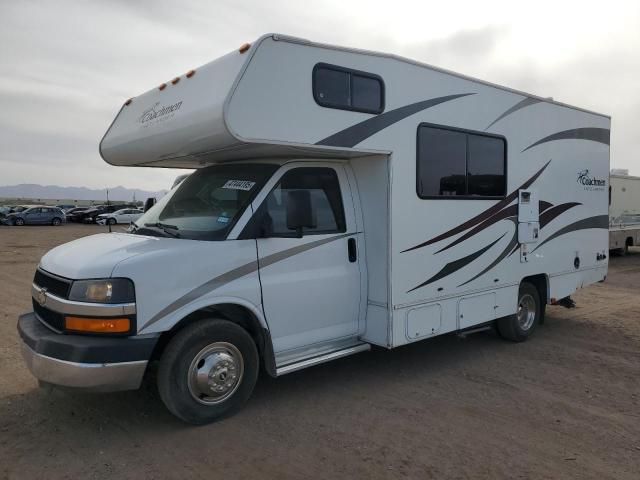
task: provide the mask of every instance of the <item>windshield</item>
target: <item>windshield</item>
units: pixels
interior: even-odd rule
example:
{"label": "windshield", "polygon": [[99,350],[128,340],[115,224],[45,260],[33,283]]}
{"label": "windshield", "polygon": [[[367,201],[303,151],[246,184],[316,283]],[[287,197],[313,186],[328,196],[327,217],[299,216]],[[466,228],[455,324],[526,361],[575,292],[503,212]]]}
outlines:
{"label": "windshield", "polygon": [[133,224],[132,233],[145,234],[154,234],[163,236],[199,240],[224,240],[231,229],[244,210],[267,180],[277,169],[278,165],[262,164],[240,164],[238,165],[217,165],[197,170],[166,195]]}

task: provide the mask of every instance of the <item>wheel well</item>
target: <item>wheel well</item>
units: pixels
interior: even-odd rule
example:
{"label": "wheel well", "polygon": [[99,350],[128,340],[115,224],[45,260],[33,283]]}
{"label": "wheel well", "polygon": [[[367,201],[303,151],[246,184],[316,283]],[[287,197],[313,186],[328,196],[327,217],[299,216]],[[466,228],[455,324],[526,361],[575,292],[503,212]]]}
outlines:
{"label": "wheel well", "polygon": [[632,237],[627,237],[625,243],[626,246],[632,246],[634,245]]}
{"label": "wheel well", "polygon": [[547,304],[549,300],[548,289],[548,280],[546,274],[539,274],[537,275],[529,276],[522,279],[521,284],[525,282],[532,284],[536,289],[540,297],[541,305],[542,309],[541,322],[542,324],[544,321],[544,314]]}
{"label": "wheel well", "polygon": [[181,330],[200,320],[213,317],[222,318],[242,326],[252,337],[258,349],[259,355],[266,370],[270,375],[275,377],[275,360],[270,335],[268,330],[263,328],[258,319],[250,310],[245,307],[235,304],[219,304],[206,307],[191,313],[181,320],[170,330],[162,333],[152,355],[151,360],[159,360],[165,348],[173,337]]}

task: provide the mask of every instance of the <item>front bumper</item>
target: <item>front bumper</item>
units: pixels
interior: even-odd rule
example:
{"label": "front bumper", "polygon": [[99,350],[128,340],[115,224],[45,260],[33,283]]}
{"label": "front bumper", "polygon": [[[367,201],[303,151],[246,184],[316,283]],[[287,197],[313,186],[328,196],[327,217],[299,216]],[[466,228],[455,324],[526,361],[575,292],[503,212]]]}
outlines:
{"label": "front bumper", "polygon": [[61,334],[53,332],[42,324],[33,312],[21,315],[18,321],[18,329],[22,342],[22,353],[28,368],[35,377],[44,382],[67,387],[72,387],[90,391],[114,391],[135,389],[139,387],[159,336],[155,335],[119,338]]}

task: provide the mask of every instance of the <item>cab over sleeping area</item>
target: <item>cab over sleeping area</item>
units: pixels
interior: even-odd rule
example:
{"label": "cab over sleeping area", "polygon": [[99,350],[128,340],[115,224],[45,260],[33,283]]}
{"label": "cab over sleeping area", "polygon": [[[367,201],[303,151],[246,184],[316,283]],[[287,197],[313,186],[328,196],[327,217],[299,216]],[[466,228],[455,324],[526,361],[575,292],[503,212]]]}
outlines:
{"label": "cab over sleeping area", "polygon": [[195,170],[125,231],[89,236],[55,248],[42,257],[32,285],[33,311],[20,317],[18,324],[25,359],[33,374],[44,383],[100,391],[138,389],[150,363],[156,364],[159,395],[172,413],[189,423],[208,423],[239,408],[251,394],[260,371],[277,376],[369,349],[372,344],[389,349],[444,334],[494,325],[505,340],[525,341],[543,321],[546,306],[606,277],[608,262],[609,117],[394,56],[325,45],[280,35],[267,35],[240,49],[125,102],[101,142],[99,151],[106,162],[119,166],[186,168]]}

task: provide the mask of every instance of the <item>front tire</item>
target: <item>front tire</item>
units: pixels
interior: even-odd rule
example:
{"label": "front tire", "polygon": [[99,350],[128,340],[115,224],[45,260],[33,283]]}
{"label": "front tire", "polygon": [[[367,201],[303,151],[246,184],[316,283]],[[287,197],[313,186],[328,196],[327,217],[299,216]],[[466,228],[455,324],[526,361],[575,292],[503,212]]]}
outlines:
{"label": "front tire", "polygon": [[24,223],[24,219],[20,218],[16,218],[14,221],[14,225],[17,226],[24,226],[25,222]]}
{"label": "front tire", "polygon": [[57,217],[52,220],[52,225],[55,226],[59,226],[61,224],[61,220]]}
{"label": "front tire", "polygon": [[543,310],[539,293],[536,287],[529,283],[525,282],[521,284],[518,295],[518,305],[517,314],[499,319],[497,322],[498,331],[503,338],[516,342],[521,342],[527,340],[533,333],[538,325],[542,320]]}
{"label": "front tire", "polygon": [[160,397],[170,412],[185,422],[198,425],[212,422],[237,410],[244,404],[251,394],[257,380],[259,368],[259,357],[256,345],[247,331],[233,322],[219,319],[201,320],[179,332],[168,344],[161,357],[157,380]]}
{"label": "front tire", "polygon": [[115,225],[117,222],[115,218],[108,218],[107,220],[107,224],[110,225]]}

